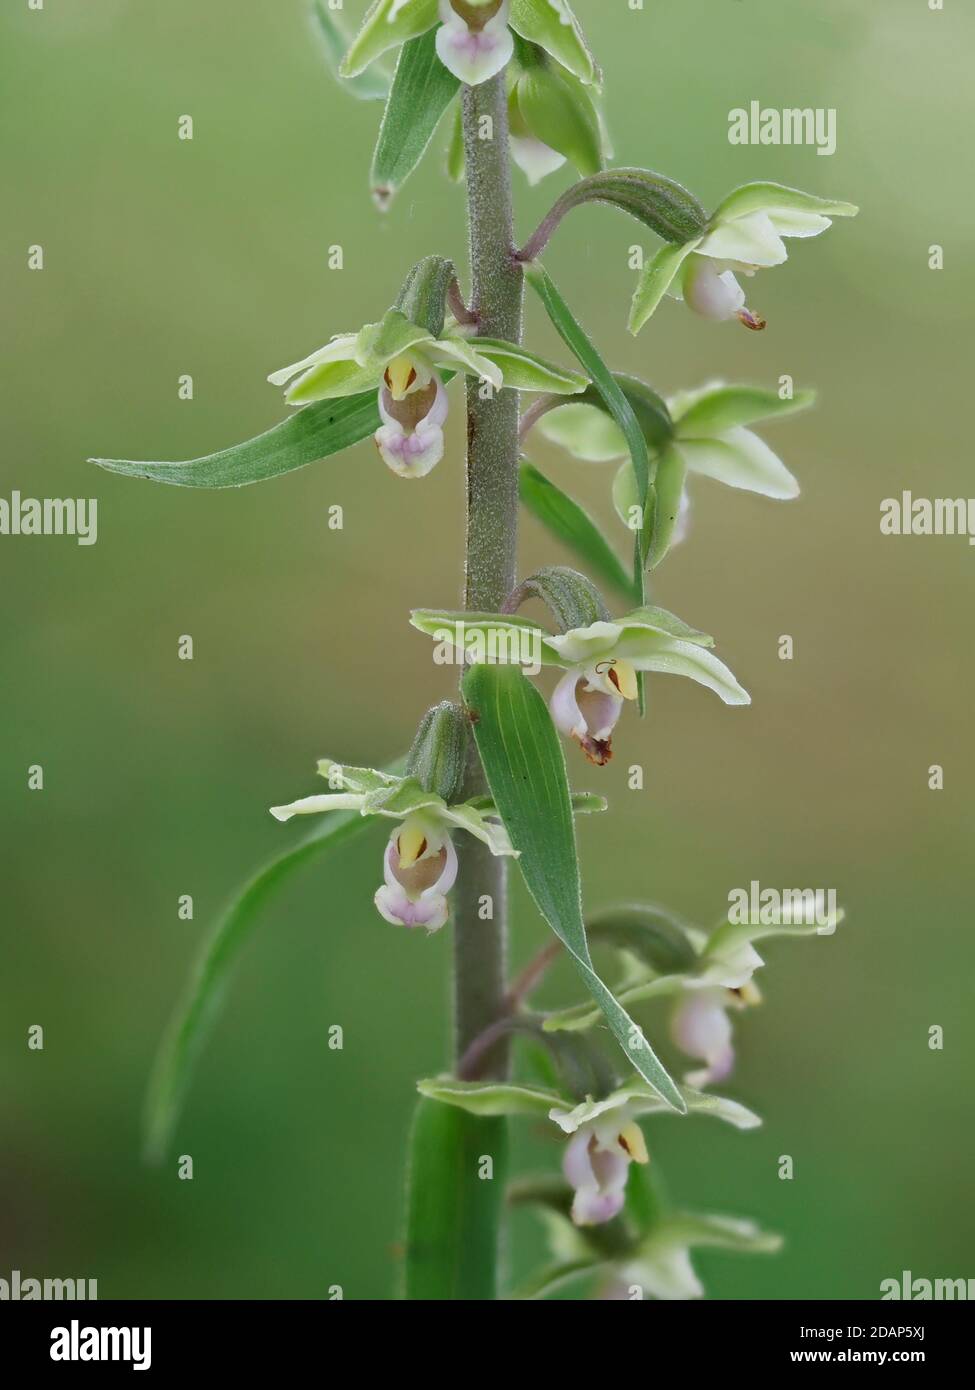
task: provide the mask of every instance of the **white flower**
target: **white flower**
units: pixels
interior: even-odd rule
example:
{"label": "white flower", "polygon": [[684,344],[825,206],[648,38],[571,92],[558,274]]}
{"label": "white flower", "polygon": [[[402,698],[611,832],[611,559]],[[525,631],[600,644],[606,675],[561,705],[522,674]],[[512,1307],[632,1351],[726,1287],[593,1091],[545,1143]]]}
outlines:
{"label": "white flower", "polygon": [[441,24],[436,33],[436,49],[441,61],[459,80],[470,85],[478,85],[494,76],[505,67],[513,55],[514,41],[508,25],[510,0],[439,0],[439,13]]}
{"label": "white flower", "polygon": [[283,823],[296,815],[319,814],[335,810],[358,811],[362,816],[379,815],[402,823],[392,830],[383,855],[383,883],[373,898],[382,917],[391,924],[437,931],[447,922],[449,909],[447,896],[456,879],[458,863],[450,832],[461,828],[486,844],[495,856],[516,854],[491,802],[481,797],[474,803],[447,804],[440,796],[426,792],[415,779],[395,776],[372,769],[344,766],[326,759],[319,762],[319,774],[345,790],[308,797],[286,805],[271,808],[271,814]]}
{"label": "white flower", "polygon": [[683,300],[697,313],[714,320],[737,319],[750,329],[764,329],[766,321],[746,305],[746,296],[736,276],[753,276],[758,270],[783,264],[788,258],[785,237],[810,238],[827,231],[834,217],[854,217],[858,210],[853,204],[823,199],[773,183],[751,183],[736,190],[720,204],[701,234],[681,243],[667,243],[646,266],[634,296],[629,327],[636,334],[666,295]]}
{"label": "white flower", "polygon": [[579,1226],[602,1224],[614,1218],[623,1208],[630,1162],[646,1164],[649,1158],[644,1136],[623,1093],[618,1093],[600,1102],[583,1104],[570,1111],[553,1108],[549,1115],[565,1132],[573,1135],[563,1158],[563,1173],[574,1190],[571,1219]]}

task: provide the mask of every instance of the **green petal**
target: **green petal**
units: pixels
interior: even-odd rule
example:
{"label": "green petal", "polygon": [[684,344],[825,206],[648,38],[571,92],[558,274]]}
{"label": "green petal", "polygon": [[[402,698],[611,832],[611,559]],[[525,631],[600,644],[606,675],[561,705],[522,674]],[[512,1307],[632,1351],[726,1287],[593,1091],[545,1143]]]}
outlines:
{"label": "green petal", "polygon": [[356,361],[363,367],[373,371],[378,378],[391,360],[420,345],[434,342],[432,335],[425,329],[412,322],[398,309],[390,309],[379,322],[365,325],[356,337],[354,351]]}
{"label": "green petal", "polygon": [[523,38],[538,45],[587,85],[597,83],[601,76],[580,25],[571,10],[567,0],[512,0],[509,23],[512,29]]}
{"label": "green petal", "polygon": [[730,670],[712,653],[692,643],[649,633],[642,643],[633,642],[626,656],[637,669],[685,676],[713,691],[728,705],[747,705],[751,703],[749,694],[739,684]]}
{"label": "green petal", "polygon": [[757,435],[743,428],[735,428],[716,438],[682,441],[680,448],[689,470],[724,483],[729,486],[754,492],[778,500],[792,500],[800,494],[799,484],[775,453]]}
{"label": "green petal", "polygon": [[629,331],[636,335],[653,314],[673,283],[685,259],[699,247],[701,238],[693,238],[687,242],[663,246],[645,267],[632,300],[629,321]]}
{"label": "green petal", "polygon": [[433,27],[438,21],[438,0],[375,0],[340,67],[340,75],[346,78],[354,77],[384,53]]}
{"label": "green petal", "polygon": [[792,212],[816,214],[823,217],[851,217],[857,215],[859,209],[851,203],[823,199],[805,192],[772,182],[753,182],[740,187],[727,196],[715,211],[711,220],[712,225],[730,218],[739,218],[757,212],[764,212],[773,216],[778,212],[785,214]]}
{"label": "green petal", "polygon": [[380,372],[372,367],[364,367],[354,361],[341,360],[322,363],[312,367],[294,380],[285,392],[286,403],[294,405],[305,405],[324,400],[341,398],[358,394],[372,387],[378,388]]}
{"label": "green petal", "polygon": [[713,647],[714,639],[708,634],[694,628],[666,609],[648,605],[634,611],[618,621],[622,631],[620,645],[627,648],[618,653],[625,657],[629,655],[629,642],[640,643],[648,632],[662,634],[704,647]]}
{"label": "green petal", "polygon": [[477,1115],[488,1116],[513,1115],[547,1116],[551,1107],[565,1105],[564,1098],[556,1091],[512,1083],[462,1081],[448,1076],[422,1080],[417,1083],[417,1088],[424,1097],[451,1105]]}
{"label": "green petal", "polygon": [[773,267],[784,263],[788,257],[788,251],[770,218],[763,213],[754,213],[744,217],[718,221],[702,240],[697,253],[722,261],[739,262],[749,266]]}
{"label": "green petal", "polygon": [[520,346],[503,341],[478,337],[473,341],[478,354],[496,365],[503,374],[504,386],[508,388],[564,395],[577,394],[586,390],[589,384],[588,379],[579,373],[562,367]]}
{"label": "green petal", "polygon": [[[601,407],[582,403],[569,403],[546,414],[535,427],[545,438],[563,448],[575,457],[588,462],[605,462],[628,457],[629,450],[625,437],[613,418]],[[635,480],[631,463],[627,463],[630,474]]]}
{"label": "green petal", "polygon": [[487,818],[483,811],[467,803],[446,807],[443,813],[444,819],[453,826],[463,829],[488,846],[494,856],[517,856],[511,845],[508,834],[500,820],[493,822]]}
{"label": "green petal", "polygon": [[488,382],[496,389],[501,389],[505,385],[503,373],[489,356],[481,353],[479,339],[467,340],[460,336],[449,336],[432,343],[427,355],[436,365],[444,367],[460,368],[468,374]]}
{"label": "green petal", "polygon": [[749,425],[761,420],[781,417],[806,409],[815,402],[815,391],[802,389],[791,398],[783,399],[777,392],[751,387],[713,383],[693,392],[683,393],[667,401],[677,428],[677,438],[682,441],[721,434],[736,427]]}

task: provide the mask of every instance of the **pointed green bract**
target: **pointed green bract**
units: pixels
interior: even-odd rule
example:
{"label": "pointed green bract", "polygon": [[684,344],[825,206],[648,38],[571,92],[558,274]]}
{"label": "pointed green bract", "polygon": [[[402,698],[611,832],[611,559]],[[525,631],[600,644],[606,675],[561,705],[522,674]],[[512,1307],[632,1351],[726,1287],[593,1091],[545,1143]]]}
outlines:
{"label": "pointed green bract", "polygon": [[459,80],[445,68],[437,55],[433,31],[408,41],[401,51],[382,122],[373,159],[371,179],[373,193],[378,205],[384,209],[421,160],[444,113],[459,91]]}
{"label": "pointed green bract", "polygon": [[573,820],[563,750],[542,697],[517,668],[501,666],[474,666],[465,675],[462,688],[491,793],[516,851],[520,851],[519,864],[528,889],[545,919],[565,948],[630,1062],[670,1107],[683,1113],[687,1106],[676,1084],[662,1066],[645,1037],[593,969],[582,918],[580,881]]}
{"label": "pointed green bract", "polygon": [[[413,1301],[494,1301],[498,1296],[499,1229],[503,1207],[508,1157],[507,1122],[502,1118],[478,1115],[422,1097],[417,1106],[409,1145],[405,1266],[405,1299]],[[481,1177],[485,1157],[492,1161],[491,1180]]]}
{"label": "pointed green bract", "polygon": [[[632,578],[596,524],[580,505],[559,488],[528,461],[522,463],[520,471],[520,499],[529,512],[583,561],[588,564],[596,575],[616,588],[631,602],[636,598]],[[632,477],[632,465],[626,463]],[[603,420],[608,418],[600,413]]]}
{"label": "pointed green bract", "polygon": [[244,486],[276,477],[341,452],[374,433],[381,425],[375,389],[338,400],[329,400],[305,407],[260,436],[207,456],[183,462],[160,462],[93,458],[88,461],[110,472],[178,486],[215,489]]}

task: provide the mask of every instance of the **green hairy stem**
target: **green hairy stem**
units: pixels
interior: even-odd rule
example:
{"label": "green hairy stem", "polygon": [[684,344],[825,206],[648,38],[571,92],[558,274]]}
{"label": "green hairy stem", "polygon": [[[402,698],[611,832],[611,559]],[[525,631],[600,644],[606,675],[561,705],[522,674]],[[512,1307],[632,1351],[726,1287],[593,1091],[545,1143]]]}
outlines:
{"label": "green hairy stem", "polygon": [[[521,342],[524,277],[515,257],[505,75],[501,75],[463,92],[463,124],[467,174],[473,309],[481,335]],[[499,611],[514,586],[519,496],[518,393],[510,389],[492,394],[471,378],[467,388],[467,505],[465,607],[472,611]],[[507,863],[479,843],[468,843],[463,853],[455,894],[455,1053],[458,1061],[469,1047],[506,1009]],[[485,1055],[478,1073],[484,1077],[504,1074],[507,1050],[503,1044]],[[473,749],[464,794],[465,798],[486,789],[478,758]],[[482,905],[490,899],[490,918]]]}

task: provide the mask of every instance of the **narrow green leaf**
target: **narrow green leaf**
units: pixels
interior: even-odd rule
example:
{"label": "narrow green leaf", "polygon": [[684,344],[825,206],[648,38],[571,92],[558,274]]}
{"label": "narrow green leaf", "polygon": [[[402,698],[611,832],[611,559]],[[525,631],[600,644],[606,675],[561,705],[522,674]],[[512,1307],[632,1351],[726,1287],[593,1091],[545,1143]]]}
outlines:
{"label": "narrow green leaf", "polygon": [[561,490],[528,461],[522,463],[520,471],[520,493],[522,502],[530,513],[591,568],[598,577],[615,587],[630,601],[639,601],[634,588],[633,580],[596,524],[578,503]]}
{"label": "narrow green leaf", "polygon": [[[424,1098],[418,1102],[411,1136],[408,1175],[405,1292],[407,1300],[449,1301],[496,1300],[498,1295],[498,1238],[506,1178],[508,1143],[507,1121],[502,1118],[472,1115],[463,1110]],[[480,1176],[481,1161],[486,1156],[493,1160],[493,1177],[487,1181]]]}
{"label": "narrow green leaf", "polygon": [[520,851],[519,866],[537,907],[563,944],[631,1064],[674,1110],[686,1112],[686,1104],[679,1090],[657,1058],[643,1034],[593,969],[582,916],[581,893],[573,819],[562,747],[541,695],[516,667],[475,665],[464,676],[462,687],[491,793],[516,851]]}
{"label": "narrow green leaf", "polygon": [[355,812],[341,812],[328,817],[310,833],[255,874],[231,902],[207,938],[192,970],[188,985],[160,1045],[147,1095],[144,1119],[144,1149],[147,1161],[158,1162],[163,1158],[179,1114],[194,1065],[221,1004],[231,969],[263,908],[297,869],[344,843],[372,823]]}
{"label": "narrow green leaf", "polygon": [[369,391],[345,398],[322,401],[299,410],[268,431],[250,440],[210,455],[184,462],[157,462],[94,458],[88,461],[110,472],[179,486],[216,489],[243,486],[276,477],[338,453],[374,433],[380,426],[376,391]]}
{"label": "narrow green leaf", "polygon": [[379,67],[349,78],[341,77],[339,69],[349,44],[349,37],[327,0],[313,0],[311,11],[312,24],[320,40],[330,72],[342,88],[360,100],[384,100],[389,93],[390,79]]}
{"label": "narrow green leaf", "polygon": [[[526,266],[526,278],[541,300],[556,330],[577,358],[624,435],[637,481],[639,502],[645,516],[651,479],[650,460],[645,434],[626,395],[590,339],[574,317],[551,278],[539,263]],[[632,590],[637,603],[643,603],[646,595],[644,532],[635,533],[633,580]],[[638,678],[640,714],[645,713],[645,677],[641,671]]]}
{"label": "narrow green leaf", "polygon": [[435,31],[431,30],[406,43],[401,51],[374,154],[371,179],[374,196],[379,206],[385,208],[422,158],[442,117],[459,90],[460,82],[441,62],[436,52]]}

